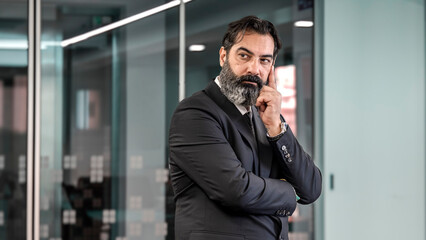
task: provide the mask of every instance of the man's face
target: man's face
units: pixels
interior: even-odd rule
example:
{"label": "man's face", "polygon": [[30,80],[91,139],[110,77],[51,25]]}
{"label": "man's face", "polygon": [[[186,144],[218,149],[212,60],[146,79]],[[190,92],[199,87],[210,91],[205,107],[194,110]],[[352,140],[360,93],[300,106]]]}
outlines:
{"label": "man's face", "polygon": [[[233,102],[247,107],[254,104],[262,87],[266,82],[273,63],[273,59],[274,43],[273,38],[269,35],[263,35],[250,32],[246,32],[242,40],[233,45],[227,53],[222,46],[220,53],[220,63],[222,67],[222,70],[219,76],[219,81],[221,82],[222,92]],[[240,35],[236,38],[239,39]]]}
{"label": "man's face", "polygon": [[[230,67],[237,76],[248,75],[254,75],[260,77],[265,84],[269,73],[273,64],[274,41],[272,37],[268,34],[263,35],[251,32],[246,32],[244,35],[242,40],[234,44],[228,52],[221,48],[220,53],[220,64],[222,68],[227,56]],[[240,35],[235,39],[239,40],[241,36]]]}

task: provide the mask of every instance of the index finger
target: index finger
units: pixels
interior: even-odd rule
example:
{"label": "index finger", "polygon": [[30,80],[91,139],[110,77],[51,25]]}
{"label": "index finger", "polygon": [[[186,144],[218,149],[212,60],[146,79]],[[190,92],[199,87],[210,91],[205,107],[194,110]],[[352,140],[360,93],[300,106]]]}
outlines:
{"label": "index finger", "polygon": [[275,73],[274,69],[275,70],[274,66],[272,66],[268,76],[268,86],[276,90],[277,89],[275,79]]}

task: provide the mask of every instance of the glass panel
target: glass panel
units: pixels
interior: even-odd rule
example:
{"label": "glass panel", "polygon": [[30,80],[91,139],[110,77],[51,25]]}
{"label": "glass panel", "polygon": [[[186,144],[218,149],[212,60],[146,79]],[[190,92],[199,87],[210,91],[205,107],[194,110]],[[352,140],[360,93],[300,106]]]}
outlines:
{"label": "glass panel", "polygon": [[169,234],[167,220],[172,217],[166,212],[166,199],[168,177],[166,147],[166,103],[176,107],[177,98],[166,95],[177,96],[177,89],[166,89],[166,79],[169,69],[177,69],[177,62],[170,64],[165,60],[174,58],[168,51],[177,52],[177,45],[169,41],[171,29],[178,29],[179,15],[176,7],[130,24],[62,48],[62,41],[159,5],[158,1],[129,1],[118,0],[99,3],[83,1],[42,1],[42,90],[41,149],[42,159],[40,221],[40,239],[100,239],[123,240],[142,239],[165,239]]}
{"label": "glass panel", "polygon": [[[226,7],[211,1],[195,1],[187,5],[186,13],[187,27],[186,37],[187,41],[186,93],[188,97],[195,92],[205,88],[209,82],[217,76],[221,70],[218,53],[221,46],[222,38],[227,28],[227,24],[248,15],[254,15],[272,22],[276,27],[283,43],[283,47],[276,59],[275,72],[278,83],[278,87],[283,96],[282,113],[290,125],[307,152],[311,154],[313,145],[312,138],[313,124],[312,91],[313,81],[312,77],[313,33],[312,27],[295,27],[294,23],[299,20],[312,21],[313,17],[313,0],[298,1],[266,0],[259,5],[259,1],[251,1],[231,0],[226,2]],[[313,239],[313,205],[299,205],[290,220],[290,239],[297,239],[306,240]],[[206,48],[199,51],[194,51],[191,46],[200,44]]]}
{"label": "glass panel", "polygon": [[26,186],[27,122],[27,95],[28,91],[27,86],[28,76],[27,72],[28,62],[28,19],[27,17],[28,5],[26,1],[6,1],[0,0],[0,239],[11,239],[22,240],[26,238]]}

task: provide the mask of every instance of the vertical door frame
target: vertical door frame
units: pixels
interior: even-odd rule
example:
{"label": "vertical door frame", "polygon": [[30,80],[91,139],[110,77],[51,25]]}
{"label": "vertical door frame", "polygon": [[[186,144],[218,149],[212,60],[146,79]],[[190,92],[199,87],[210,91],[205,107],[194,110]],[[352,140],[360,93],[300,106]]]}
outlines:
{"label": "vertical door frame", "polygon": [[28,81],[27,114],[27,197],[26,202],[27,206],[26,223],[26,239],[28,240],[39,239],[39,235],[40,217],[39,213],[40,187],[40,89],[40,78],[41,74],[40,55],[41,23],[41,0],[28,0]]}
{"label": "vertical door frame", "polygon": [[324,154],[323,150],[324,148],[323,141],[324,137],[323,126],[323,118],[324,120],[323,111],[324,106],[323,103],[323,67],[324,63],[323,58],[324,20],[324,1],[316,1],[314,8],[314,84],[314,134],[313,132],[314,140],[314,158],[317,164],[323,173],[323,188],[322,195],[316,202],[314,206],[314,239],[319,240],[324,240],[325,233],[324,232],[324,204],[326,181],[324,166]]}
{"label": "vertical door frame", "polygon": [[27,109],[27,175],[26,179],[27,179],[26,220],[26,240],[32,240],[33,224],[33,180],[33,160],[34,138],[33,134],[34,124],[34,60],[34,45],[35,40],[34,35],[34,1],[29,0],[28,3],[28,68]]}
{"label": "vertical door frame", "polygon": [[185,31],[185,4],[184,0],[180,0],[179,15],[179,101],[182,101],[185,97],[185,55],[186,45],[185,38],[186,40]]}

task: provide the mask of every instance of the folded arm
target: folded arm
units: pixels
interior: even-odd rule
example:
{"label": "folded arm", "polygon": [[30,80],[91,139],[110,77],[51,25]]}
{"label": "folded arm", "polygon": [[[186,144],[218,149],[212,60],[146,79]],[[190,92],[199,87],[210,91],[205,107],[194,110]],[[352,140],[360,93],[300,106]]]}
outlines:
{"label": "folded arm", "polygon": [[287,180],[290,184],[291,183],[300,199],[297,203],[308,204],[313,202],[320,196],[322,188],[322,178],[320,170],[315,165],[310,155],[305,152],[293,134],[290,128],[289,128],[280,139],[271,143],[276,155],[280,162],[280,166],[282,166],[282,173],[279,175]]}
{"label": "folded arm", "polygon": [[204,191],[208,198],[219,203],[219,204],[252,214],[279,215],[288,215],[292,214],[296,206],[296,200],[294,191],[290,183],[276,179],[262,178],[252,173],[245,170],[225,136],[221,125],[217,115],[200,109],[187,108],[178,110],[174,115],[169,139],[171,163],[175,164],[181,169]]}

